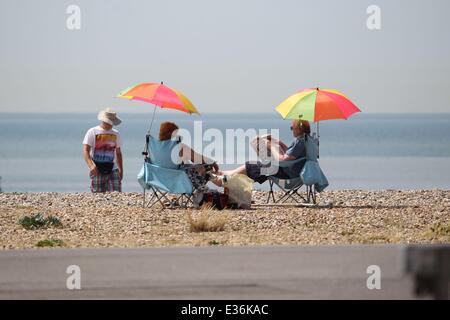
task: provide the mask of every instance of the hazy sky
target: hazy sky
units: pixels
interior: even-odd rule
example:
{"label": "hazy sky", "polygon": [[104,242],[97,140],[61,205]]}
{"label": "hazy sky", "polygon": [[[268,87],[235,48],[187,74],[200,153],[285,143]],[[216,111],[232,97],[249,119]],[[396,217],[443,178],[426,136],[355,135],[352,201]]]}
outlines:
{"label": "hazy sky", "polygon": [[[120,111],[148,111],[146,104],[113,98],[122,89],[138,82],[163,82],[185,93],[201,112],[269,112],[286,97],[305,87],[337,88],[347,94],[364,112],[450,112],[450,1],[372,0],[325,0],[321,1],[281,0],[228,0],[224,1],[202,0],[177,1],[127,0],[52,0],[0,0],[0,111],[41,112],[94,112],[109,105]],[[371,3],[381,7],[381,30],[371,31],[366,28],[366,9]],[[81,8],[81,30],[71,31],[66,28],[67,6],[75,4]]]}

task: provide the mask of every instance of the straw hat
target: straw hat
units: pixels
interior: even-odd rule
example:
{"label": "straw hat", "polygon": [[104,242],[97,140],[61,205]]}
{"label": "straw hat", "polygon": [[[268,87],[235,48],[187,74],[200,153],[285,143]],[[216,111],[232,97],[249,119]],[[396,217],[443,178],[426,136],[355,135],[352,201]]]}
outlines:
{"label": "straw hat", "polygon": [[117,126],[118,125],[122,122],[121,119],[118,118],[116,112],[109,108],[106,109],[101,111],[100,111],[98,115],[98,120],[102,121],[111,125]]}

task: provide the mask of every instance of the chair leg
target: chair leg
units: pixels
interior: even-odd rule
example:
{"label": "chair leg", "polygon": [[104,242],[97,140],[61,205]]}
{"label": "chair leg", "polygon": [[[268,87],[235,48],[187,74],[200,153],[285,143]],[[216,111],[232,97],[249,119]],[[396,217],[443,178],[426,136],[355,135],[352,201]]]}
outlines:
{"label": "chair leg", "polygon": [[275,199],[273,187],[274,186],[274,182],[271,180],[269,180],[269,184],[270,188],[267,200],[266,199],[266,203],[269,203],[270,201],[271,196],[272,198],[273,203],[277,203],[277,201]]}
{"label": "chair leg", "polygon": [[168,192],[161,192],[160,190],[160,194],[161,198],[170,203],[170,201],[167,197]]}
{"label": "chair leg", "polygon": [[285,203],[290,199],[298,203],[306,202],[307,201],[303,195],[299,193],[299,191],[303,185],[297,185],[295,188],[287,190],[283,188],[279,188],[285,193],[275,202],[278,203]]}
{"label": "chair leg", "polygon": [[[274,194],[273,188],[272,190],[272,200],[275,204],[276,200]],[[273,186],[273,181],[272,183],[272,188]]]}
{"label": "chair leg", "polygon": [[314,186],[311,186],[311,192],[313,203],[314,204],[316,204],[316,191]]}
{"label": "chair leg", "polygon": [[163,199],[164,198],[168,199],[167,198],[164,193],[160,192],[161,194],[162,195],[158,195],[159,190],[153,187],[152,188],[154,195],[157,199],[157,200],[153,202],[153,204],[149,207],[151,207],[158,202],[160,203],[163,209],[167,208],[166,207],[164,204]]}
{"label": "chair leg", "polygon": [[288,190],[279,200],[279,202],[284,203],[290,199],[293,199],[295,202],[296,200],[293,196],[292,190]]}
{"label": "chair leg", "polygon": [[181,207],[182,207],[186,208],[187,206],[185,200],[186,196],[187,198],[186,194],[181,194],[181,195],[177,197],[174,201],[174,203],[176,203]]}
{"label": "chair leg", "polygon": [[306,186],[306,198],[303,192],[299,194],[299,190],[303,187],[303,183],[299,183],[288,189],[283,188],[279,185],[280,190],[284,192],[282,196],[280,196],[276,201],[274,196],[273,187],[274,182],[271,180],[269,180],[270,189],[268,197],[266,203],[269,203],[271,196],[273,199],[273,203],[285,203],[289,200],[293,200],[294,202],[299,204],[304,203],[310,203],[311,201],[316,205],[316,194],[315,189],[311,186]]}
{"label": "chair leg", "polygon": [[291,190],[288,190],[280,186],[278,186],[281,190],[282,191],[285,193],[274,202],[277,203],[282,203],[286,202],[286,200],[290,198],[290,196]]}
{"label": "chair leg", "polygon": [[269,184],[270,188],[266,202],[267,203],[269,203],[271,195],[273,194],[273,183],[270,179],[269,181]]}
{"label": "chair leg", "polygon": [[282,196],[277,199],[276,203],[282,203],[286,202],[287,199],[289,199],[290,191],[288,190],[281,190],[285,193]]}
{"label": "chair leg", "polygon": [[145,208],[145,188],[143,188],[143,208]]}
{"label": "chair leg", "polygon": [[291,199],[295,201],[297,203],[302,203],[296,198],[298,197],[302,198],[300,194],[298,192],[298,187],[297,189],[293,189],[288,191],[284,196],[285,197],[282,203],[284,203],[288,200]]}
{"label": "chair leg", "polygon": [[153,193],[150,198],[150,199],[145,201],[144,206],[145,207],[150,208],[154,206],[158,201],[153,199],[155,199],[155,194]]}
{"label": "chair leg", "polygon": [[307,202],[310,203],[316,204],[316,191],[314,186],[307,186]]}
{"label": "chair leg", "polygon": [[150,198],[150,199],[147,200],[146,197],[146,191],[144,188],[143,195],[143,207],[152,208],[155,204],[159,202],[162,206],[164,210],[165,208],[165,206],[163,202],[162,203],[162,198],[165,197],[165,194],[161,192],[160,191],[161,195],[158,195],[159,190],[151,186],[150,187],[151,192],[152,190],[152,194]]}
{"label": "chair leg", "polygon": [[185,208],[187,208],[190,204],[194,205],[193,196],[193,194],[188,194],[184,196],[186,197]]}
{"label": "chair leg", "polygon": [[164,200],[172,205],[173,202],[179,203],[180,207],[188,208],[189,204],[194,204],[193,199],[193,194],[182,194],[177,198],[171,201],[167,198],[168,192],[164,192],[150,185],[150,190],[153,192],[149,199],[147,199],[146,190],[143,190],[143,207],[151,208],[158,203],[162,204],[161,205],[163,210],[168,207],[164,204]]}
{"label": "chair leg", "polygon": [[192,193],[191,195],[185,194],[183,194],[182,197],[182,201],[180,205],[184,208],[187,208],[190,203],[193,203],[192,198]]}
{"label": "chair leg", "polygon": [[149,207],[147,208],[149,208],[153,206],[152,204],[153,200],[155,197],[154,193],[152,193],[151,197],[150,195],[150,199],[147,199],[146,194],[146,190],[144,187],[143,192],[143,208]]}
{"label": "chair leg", "polygon": [[[307,198],[306,200],[305,197],[301,194],[298,192],[301,188],[301,186],[297,188],[294,191],[296,195],[296,197],[301,199],[303,202],[307,202]],[[302,202],[298,201],[296,202],[300,203]]]}
{"label": "chair leg", "polygon": [[172,202],[178,203],[179,206],[183,208],[187,208],[189,204],[193,204],[193,199],[192,201],[193,194],[182,194]]}

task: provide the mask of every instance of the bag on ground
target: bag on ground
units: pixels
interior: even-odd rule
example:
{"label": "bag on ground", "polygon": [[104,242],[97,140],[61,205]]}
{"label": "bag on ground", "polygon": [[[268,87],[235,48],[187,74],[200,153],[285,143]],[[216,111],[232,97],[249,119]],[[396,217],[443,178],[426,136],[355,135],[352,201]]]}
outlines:
{"label": "bag on ground", "polygon": [[224,180],[224,187],[228,189],[229,202],[236,204],[238,208],[247,209],[251,207],[253,185],[254,181],[245,175],[241,174],[235,174],[228,176]]}

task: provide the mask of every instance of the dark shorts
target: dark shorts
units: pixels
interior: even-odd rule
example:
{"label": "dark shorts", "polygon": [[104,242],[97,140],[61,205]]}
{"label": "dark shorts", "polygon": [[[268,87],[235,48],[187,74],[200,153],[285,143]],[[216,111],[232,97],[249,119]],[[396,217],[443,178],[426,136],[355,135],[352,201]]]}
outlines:
{"label": "dark shorts", "polygon": [[[264,164],[259,161],[255,162],[246,162],[245,165],[246,172],[248,177],[261,184],[265,182],[267,180],[268,176],[262,173],[262,168],[266,168],[270,167],[270,164]],[[288,176],[283,170],[283,168],[279,168],[277,173],[272,176],[274,176],[278,178],[284,179],[288,179],[292,178]]]}

